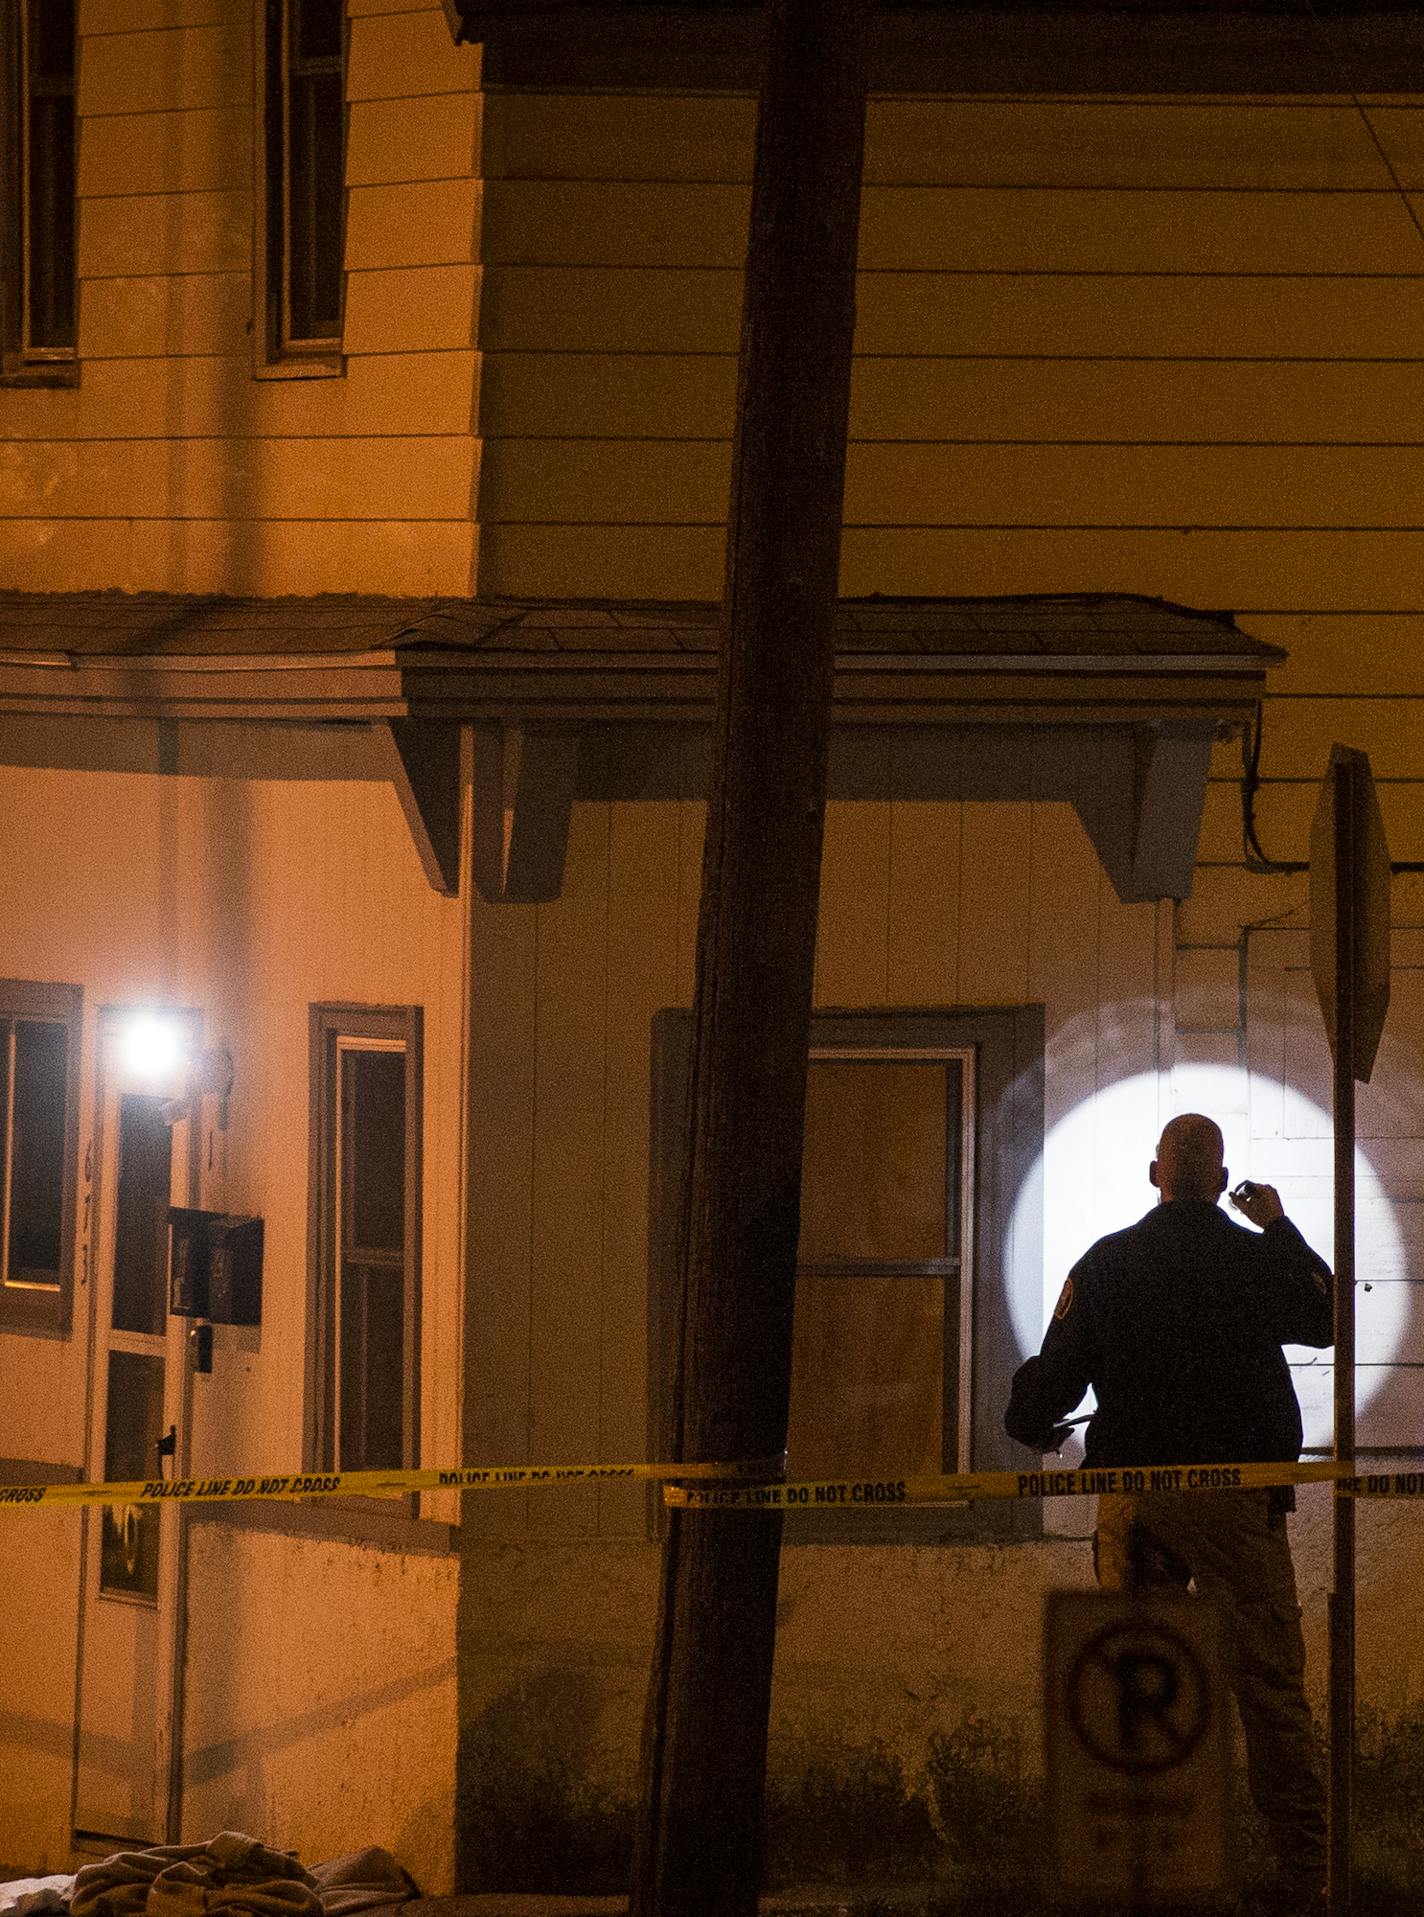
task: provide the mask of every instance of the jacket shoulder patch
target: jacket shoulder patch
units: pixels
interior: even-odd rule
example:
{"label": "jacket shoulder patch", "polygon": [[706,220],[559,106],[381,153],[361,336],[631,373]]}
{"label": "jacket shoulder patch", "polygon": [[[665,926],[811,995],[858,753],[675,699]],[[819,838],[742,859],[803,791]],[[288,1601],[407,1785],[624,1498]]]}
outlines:
{"label": "jacket shoulder patch", "polygon": [[1053,1313],[1054,1321],[1061,1321],[1067,1317],[1072,1306],[1074,1291],[1072,1278],[1068,1277],[1065,1281]]}

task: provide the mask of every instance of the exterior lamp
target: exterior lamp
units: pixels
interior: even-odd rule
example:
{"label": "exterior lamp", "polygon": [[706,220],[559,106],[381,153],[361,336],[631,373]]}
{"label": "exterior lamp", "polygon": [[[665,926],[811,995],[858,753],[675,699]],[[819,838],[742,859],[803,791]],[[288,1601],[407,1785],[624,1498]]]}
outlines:
{"label": "exterior lamp", "polygon": [[134,1078],[156,1084],[173,1081],[185,1075],[189,1060],[189,1040],[184,1024],[178,1017],[151,1009],[143,1009],[130,1014],[121,1027],[120,1048],[124,1069]]}

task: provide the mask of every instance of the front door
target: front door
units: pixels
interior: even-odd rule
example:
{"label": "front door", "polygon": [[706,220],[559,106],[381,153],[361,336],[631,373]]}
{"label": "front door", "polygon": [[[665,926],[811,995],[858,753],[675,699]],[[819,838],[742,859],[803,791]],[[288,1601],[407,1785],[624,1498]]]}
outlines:
{"label": "front door", "polygon": [[[198,1030],[192,1016],[106,1010],[101,1014],[96,1135],[95,1252],[88,1477],[102,1481],[148,1479],[185,1472],[190,1391],[185,1321],[168,1313],[168,1206],[195,1203],[194,1128],[185,1091]],[[75,1843],[146,1845],[174,1841],[177,1835],[184,1515],[181,1507],[128,1505],[87,1509],[83,1576],[74,1817]]]}

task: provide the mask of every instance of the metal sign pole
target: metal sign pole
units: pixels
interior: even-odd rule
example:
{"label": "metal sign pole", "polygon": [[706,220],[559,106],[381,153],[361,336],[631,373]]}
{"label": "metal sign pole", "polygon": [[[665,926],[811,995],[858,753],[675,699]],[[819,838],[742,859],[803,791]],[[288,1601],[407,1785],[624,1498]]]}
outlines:
{"label": "metal sign pole", "polygon": [[[1342,754],[1331,767],[1334,784],[1335,1032],[1333,1067],[1334,1186],[1334,1418],[1336,1458],[1353,1472],[1355,1443],[1355,1109],[1358,867],[1356,782],[1360,767]],[[1332,1917],[1350,1917],[1352,1902],[1353,1767],[1355,1735],[1355,1503],[1337,1485],[1333,1501],[1334,1586],[1329,1609],[1329,1889]]]}

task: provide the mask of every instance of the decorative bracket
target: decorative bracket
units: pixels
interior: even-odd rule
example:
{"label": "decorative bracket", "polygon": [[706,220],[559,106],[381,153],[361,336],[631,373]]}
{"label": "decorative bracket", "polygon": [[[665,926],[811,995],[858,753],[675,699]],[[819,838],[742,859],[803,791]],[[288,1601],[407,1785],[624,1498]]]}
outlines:
{"label": "decorative bracket", "polygon": [[579,755],[579,729],[514,722],[501,725],[479,724],[474,729],[473,874],[481,896],[489,903],[546,903],[560,896]]}
{"label": "decorative bracket", "polygon": [[375,731],[387,741],[391,776],[427,880],[435,891],[451,898],[458,895],[460,843],[460,724],[451,721],[402,718],[376,722]]}

